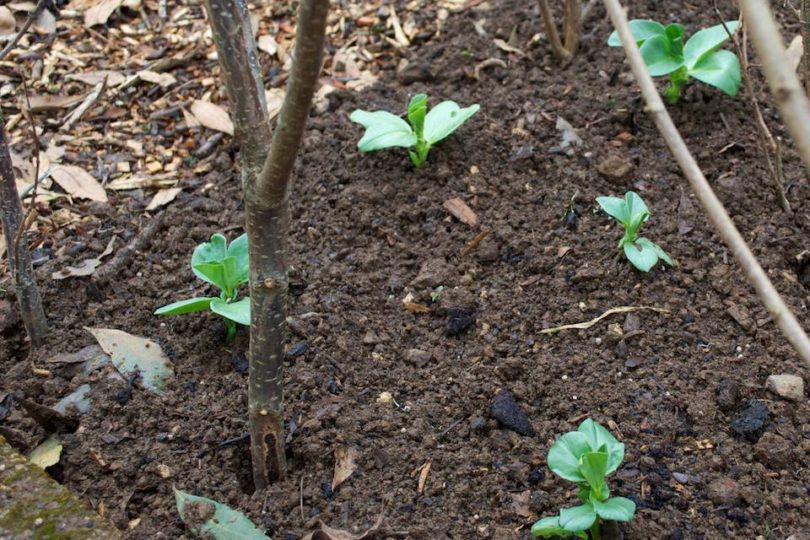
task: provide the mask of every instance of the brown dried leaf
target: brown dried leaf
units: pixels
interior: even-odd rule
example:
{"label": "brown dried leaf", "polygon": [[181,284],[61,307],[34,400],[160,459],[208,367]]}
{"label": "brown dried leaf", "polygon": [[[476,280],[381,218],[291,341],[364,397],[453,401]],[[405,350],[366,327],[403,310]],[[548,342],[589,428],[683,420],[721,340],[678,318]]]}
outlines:
{"label": "brown dried leaf", "polygon": [[225,133],[233,136],[234,126],[227,112],[219,106],[207,101],[195,100],[191,107],[191,112],[202,125],[208,128]]}
{"label": "brown dried leaf", "polygon": [[105,24],[114,11],[123,5],[123,0],[101,0],[86,11],[84,17],[84,23],[85,27],[90,27],[101,24]]}
{"label": "brown dried leaf", "polygon": [[506,52],[517,54],[523,57],[524,53],[522,50],[517,48],[510,45],[502,39],[498,38],[494,38],[493,42],[497,47]]}
{"label": "brown dried leaf", "polygon": [[332,484],[332,488],[335,489],[344,482],[354,473],[358,466],[356,460],[358,453],[356,447],[340,445],[336,447],[334,452],[335,456],[335,466]]}
{"label": "brown dried leaf", "polygon": [[[45,95],[34,95],[30,97],[30,105],[31,111],[35,113],[42,112],[51,112],[69,108],[83,101],[86,95],[71,95],[73,96],[44,94]],[[23,100],[23,108],[27,108],[28,103]]]}
{"label": "brown dried leaf", "polygon": [[3,5],[0,9],[0,36],[13,36],[16,28],[16,21],[14,16],[9,8]]}
{"label": "brown dried leaf", "polygon": [[418,493],[421,494],[423,493],[427,480],[430,471],[432,466],[432,461],[429,461],[422,466],[418,482]]}
{"label": "brown dried leaf", "polygon": [[468,225],[472,228],[478,227],[479,219],[473,210],[472,211],[463,200],[459,198],[453,198],[444,201],[443,206],[448,212],[460,221]]}
{"label": "brown dried leaf", "polygon": [[182,191],[182,188],[168,188],[166,189],[162,189],[158,191],[145,209],[147,211],[151,211],[167,204],[175,199],[177,195]]}
{"label": "brown dried leaf", "polygon": [[67,80],[75,80],[90,85],[94,86],[102,82],[106,76],[107,79],[107,86],[112,87],[117,86],[125,81],[126,79],[125,75],[117,71],[109,70],[97,70],[83,73],[71,74],[67,75]]}
{"label": "brown dried leaf", "polygon": [[168,87],[176,83],[177,81],[175,77],[169,73],[159,73],[148,70],[144,70],[137,72],[137,74],[141,80],[159,85],[162,89]]}
{"label": "brown dried leaf", "polygon": [[34,27],[36,31],[42,34],[49,35],[56,32],[56,20],[53,14],[48,9],[44,9],[38,16]]}
{"label": "brown dried leaf", "polygon": [[54,165],[51,170],[51,176],[55,182],[61,186],[67,193],[74,197],[88,199],[100,202],[107,202],[108,200],[106,193],[102,185],[88,173],[79,167],[70,165]]}
{"label": "brown dried leaf", "polygon": [[57,280],[61,280],[70,277],[80,277],[92,275],[102,262],[101,260],[112,253],[116,237],[113,237],[107,245],[104,251],[95,258],[87,259],[82,261],[76,266],[69,266],[60,271],[52,273],[52,279]]}

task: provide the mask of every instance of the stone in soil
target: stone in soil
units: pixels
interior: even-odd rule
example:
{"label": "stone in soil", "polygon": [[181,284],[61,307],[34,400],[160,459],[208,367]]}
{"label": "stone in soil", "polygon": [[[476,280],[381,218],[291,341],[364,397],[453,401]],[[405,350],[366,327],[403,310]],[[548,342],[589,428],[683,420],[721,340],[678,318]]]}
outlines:
{"label": "stone in soil", "polygon": [[768,377],[766,381],[766,388],[779,396],[791,401],[801,401],[804,396],[804,383],[802,378],[794,375],[786,374],[773,374]]}
{"label": "stone in soil", "polygon": [[534,430],[526,414],[516,402],[511,394],[505,390],[501,390],[494,399],[490,408],[490,414],[495,419],[504,427],[522,435],[529,436],[534,435]]}
{"label": "stone in soil", "polygon": [[719,382],[716,394],[716,401],[721,411],[725,412],[729,412],[735,407],[740,396],[739,384],[735,381],[730,379],[724,379]]}
{"label": "stone in soil", "polygon": [[731,478],[721,478],[710,483],[707,489],[709,499],[714,503],[718,505],[735,505],[741,501],[739,484]]}
{"label": "stone in soil", "polygon": [[442,258],[432,258],[423,263],[418,274],[410,283],[415,289],[435,288],[441,285],[448,286],[451,279],[455,272],[455,268],[449,264]]}
{"label": "stone in soil", "polygon": [[405,358],[406,362],[417,367],[421,368],[425,366],[430,362],[432,358],[432,354],[426,351],[418,349],[409,349],[405,354]]}
{"label": "stone in soil", "polygon": [[756,457],[759,462],[773,469],[788,469],[794,461],[793,450],[794,446],[788,441],[779,435],[769,432],[765,432],[756,445],[754,451]]}
{"label": "stone in soil", "polygon": [[475,319],[471,311],[463,308],[452,308],[448,310],[448,319],[445,334],[450,337],[455,337],[460,335],[471,326],[475,323]]}
{"label": "stone in soil", "polygon": [[770,418],[770,412],[766,404],[761,401],[753,399],[749,399],[737,410],[733,418],[731,425],[733,431],[750,442],[756,443],[759,439],[768,423]]}

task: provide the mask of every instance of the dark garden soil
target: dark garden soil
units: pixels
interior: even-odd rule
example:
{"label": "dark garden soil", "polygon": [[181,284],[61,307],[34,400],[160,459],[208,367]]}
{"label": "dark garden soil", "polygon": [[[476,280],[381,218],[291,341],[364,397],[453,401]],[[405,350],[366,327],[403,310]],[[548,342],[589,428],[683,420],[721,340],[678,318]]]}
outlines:
{"label": "dark garden soil", "polygon": [[[416,40],[406,72],[397,73],[395,60],[381,65],[379,82],[363,93],[338,90],[329,96],[329,110],[312,116],[294,175],[289,348],[285,377],[290,477],[262,494],[252,494],[246,422],[246,329],[227,345],[224,326],[208,314],[159,319],[150,313],[165,303],[208,292],[191,274],[188,263],[193,247],[215,232],[242,233],[242,205],[233,148],[222,148],[207,176],[186,175],[178,199],[162,211],[162,228],[107,285],[83,277],[51,282],[50,273],[101,250],[114,234],[129,242],[147,221],[134,201],[119,195],[113,209],[98,211],[99,225],[51,242],[52,251],[81,241],[86,249],[39,266],[52,333],[36,363],[51,370],[49,378],[32,375],[21,324],[5,330],[0,389],[48,406],[83,383],[90,383],[92,406],[76,431],[63,433],[64,454],[52,474],[135,538],[177,538],[185,533],[173,502],[172,486],[223,502],[244,512],[276,539],[299,538],[322,521],[333,527],[361,532],[383,514],[386,528],[417,538],[526,538],[532,521],[576,500],[571,487],[548,471],[544,458],[553,440],[589,416],[609,427],[626,446],[626,461],[611,482],[612,492],[632,498],[639,507],[635,521],[619,528],[625,538],[781,538],[808,530],[810,414],[807,399],[791,403],[765,390],[765,378],[774,373],[809,375],[746,283],[735,262],[706,221],[642,105],[621,51],[604,46],[610,27],[600,6],[589,17],[581,52],[565,69],[556,67],[544,39],[525,45],[542,27],[533,1],[508,0],[476,5],[450,15],[438,37],[432,32],[435,7],[413,15],[429,31]],[[810,188],[799,160],[787,141],[783,163],[794,216],[781,212],[758,150],[757,133],[746,101],[694,84],[671,113],[715,189],[788,304],[806,322],[810,271],[796,260],[810,245]],[[354,108],[401,110],[411,95],[422,90],[439,99],[482,104],[480,113],[432,152],[425,167],[414,172],[403,150],[360,155],[355,148],[361,130],[347,119]],[[170,357],[177,377],[160,398],[100,372],[46,361],[95,343],[84,326],[116,328],[157,340]],[[639,192],[653,211],[644,233],[664,247],[680,264],[641,275],[617,256],[618,227],[595,209],[594,197],[630,190]],[[631,17],[684,22],[688,33],[716,22],[710,1],[688,3],[632,2]],[[490,406],[500,391],[508,391],[530,419],[534,434],[519,435],[492,418]],[[587,329],[540,335],[542,329],[591,319],[616,306],[649,306],[669,310],[615,314]],[[333,492],[334,451],[341,444],[358,449],[358,469]],[[3,424],[34,446],[46,433],[17,406]],[[481,218],[476,230],[450,216],[442,203],[457,196]],[[734,419],[761,405],[768,410],[763,425],[741,436],[732,429]],[[556,118],[568,120],[584,144],[564,149]],[[763,113],[776,134],[786,137],[771,100],[763,96]],[[514,27],[525,55],[503,52],[492,39],[508,40]],[[783,10],[785,36],[795,36],[799,23]],[[431,311],[415,312],[402,302],[408,295]],[[490,233],[465,255],[461,252],[482,230]],[[474,67],[491,57],[505,62],[478,70]],[[430,467],[422,494],[417,487],[425,464]],[[575,215],[563,217],[573,198]],[[473,26],[484,18],[484,36]],[[377,402],[388,391],[394,402]],[[723,1],[728,19],[736,12]]]}

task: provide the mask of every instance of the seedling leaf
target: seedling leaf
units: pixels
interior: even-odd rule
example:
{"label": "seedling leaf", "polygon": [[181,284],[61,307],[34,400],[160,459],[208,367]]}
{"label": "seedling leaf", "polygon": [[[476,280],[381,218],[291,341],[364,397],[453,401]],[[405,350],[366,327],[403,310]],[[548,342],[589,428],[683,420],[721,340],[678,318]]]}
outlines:
{"label": "seedling leaf", "polygon": [[249,326],[251,325],[250,298],[246,297],[234,302],[229,303],[219,298],[215,298],[211,299],[210,307],[211,311],[219,315],[242,325]]}
{"label": "seedling leaf", "polygon": [[654,267],[658,260],[658,256],[655,251],[648,245],[644,245],[641,241],[629,242],[623,245],[623,250],[628,260],[638,269],[644,272],[647,272]]}
{"label": "seedling leaf", "polygon": [[597,202],[603,210],[606,213],[621,223],[629,223],[629,216],[627,212],[627,206],[624,199],[610,196],[601,196],[596,199]]}
{"label": "seedling leaf", "polygon": [[179,301],[159,308],[153,313],[156,315],[177,315],[197,312],[209,310],[209,308],[212,298],[204,297],[200,297]]}
{"label": "seedling leaf", "polygon": [[244,233],[231,242],[227,249],[227,256],[233,257],[236,270],[234,278],[235,280],[234,287],[249,282],[249,262],[248,239],[247,234]]}
{"label": "seedling leaf", "polygon": [[427,111],[427,94],[418,94],[413,96],[408,107],[408,119],[417,138],[424,138],[424,130],[425,118]]}
{"label": "seedling leaf", "polygon": [[700,60],[715,51],[724,43],[730,39],[729,32],[733,34],[737,29],[739,21],[729,21],[724,24],[720,24],[698,31],[690,37],[684,46],[683,54],[685,63],[691,72]]}
{"label": "seedling leaf", "polygon": [[430,146],[444,139],[457,129],[480,109],[479,105],[475,104],[465,108],[461,109],[458,104],[452,101],[444,101],[430,110],[425,117],[424,139]]}
{"label": "seedling leaf", "polygon": [[590,528],[596,520],[597,516],[591,503],[588,503],[574,507],[560,510],[560,524],[566,531],[577,532],[586,530]]}
{"label": "seedling leaf", "polygon": [[632,500],[622,497],[612,497],[604,501],[592,500],[591,503],[595,512],[603,519],[614,521],[630,521],[634,516],[636,505]]}
{"label": "seedling leaf", "polygon": [[220,285],[211,281],[205,276],[198,273],[197,266],[204,263],[210,263],[219,262],[227,255],[226,244],[226,239],[222,234],[216,233],[211,236],[210,241],[198,245],[193,252],[191,262],[193,271],[197,277],[206,281],[219,287]]}
{"label": "seedling leaf", "polygon": [[531,534],[535,536],[547,538],[560,537],[574,537],[583,539],[587,539],[587,535],[583,531],[576,532],[572,532],[565,529],[560,525],[560,516],[549,516],[538,521],[531,527]]}
{"label": "seedling leaf", "polygon": [[580,457],[585,453],[591,451],[586,434],[579,432],[569,432],[560,437],[551,447],[548,454],[548,466],[553,472],[562,478],[574,482],[582,482],[586,480],[580,471]]}
{"label": "seedling leaf", "polygon": [[588,452],[582,455],[579,468],[580,472],[587,482],[591,489],[591,494],[595,495],[596,499],[600,500],[605,497],[604,491],[605,479],[608,463],[608,452]]}
{"label": "seedling leaf", "polygon": [[357,110],[350,115],[350,119],[366,128],[366,132],[358,143],[358,148],[362,153],[392,147],[411,147],[417,143],[417,137],[406,121],[401,118],[386,111],[378,111],[372,112]]}
{"label": "seedling leaf", "polygon": [[[633,20],[629,22],[631,33],[639,47],[647,40],[654,36],[665,34],[665,27],[661,24],[652,20]],[[622,45],[618,32],[614,31],[609,37],[608,41],[608,45],[614,47],[618,47]]]}
{"label": "seedling leaf", "polygon": [[181,519],[196,537],[205,538],[211,537],[217,540],[269,540],[268,536],[263,533],[243,514],[219,502],[203,497],[195,496],[174,488],[176,506]]}
{"label": "seedling leaf", "polygon": [[666,35],[660,35],[652,37],[644,42],[640,47],[640,51],[649,72],[652,77],[657,77],[666,75],[680,68],[683,64],[682,58],[675,54],[672,43]]}
{"label": "seedling leaf", "polygon": [[741,75],[739,59],[733,52],[726,50],[719,50],[700,59],[689,72],[691,76],[703,82],[719,89],[730,96],[736,96],[740,87],[741,81]]}
{"label": "seedling leaf", "polygon": [[608,460],[605,475],[610,474],[616,470],[624,458],[625,448],[624,444],[619,442],[611,433],[600,424],[589,418],[583,421],[578,428],[578,432],[584,435],[587,443],[592,451],[599,451],[604,446],[608,454]]}

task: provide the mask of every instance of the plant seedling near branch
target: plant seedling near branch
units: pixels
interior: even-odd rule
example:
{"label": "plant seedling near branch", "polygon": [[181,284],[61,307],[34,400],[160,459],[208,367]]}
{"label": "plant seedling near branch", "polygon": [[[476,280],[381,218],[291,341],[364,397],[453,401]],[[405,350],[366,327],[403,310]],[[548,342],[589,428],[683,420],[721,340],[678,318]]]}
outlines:
{"label": "plant seedling near branch", "polygon": [[416,94],[410,101],[407,112],[408,122],[388,111],[373,111],[355,110],[350,117],[352,121],[363,126],[366,130],[357,147],[362,153],[393,147],[401,147],[408,148],[411,161],[419,169],[426,159],[431,147],[451,134],[479,110],[478,103],[462,109],[454,101],[444,101],[427,112],[427,94]]}
{"label": "plant seedling near branch", "polygon": [[[698,31],[684,43],[684,26],[676,23],[665,26],[653,20],[632,20],[629,24],[633,37],[636,41],[651,77],[669,76],[670,84],[663,94],[671,104],[678,101],[683,86],[690,78],[694,78],[719,89],[730,96],[735,96],[739,90],[741,79],[739,58],[733,52],[726,50],[718,50],[729,38],[738,26],[738,21],[731,21]],[[608,46],[618,47],[622,45],[618,33],[614,31],[608,39]]]}
{"label": "plant seedling near branch", "polygon": [[618,442],[613,435],[598,423],[590,419],[585,419],[576,431],[567,433],[559,438],[550,448],[548,456],[548,466],[555,474],[578,485],[578,496],[582,504],[575,507],[562,509],[558,515],[544,518],[536,522],[531,529],[533,535],[541,537],[572,537],[588,539],[586,531],[590,531],[592,540],[600,540],[600,525],[602,520],[619,521],[629,521],[635,516],[635,502],[623,497],[611,497],[605,477],[616,471],[624,458],[624,444]]}
{"label": "plant seedling near branch", "polygon": [[624,234],[618,245],[619,249],[623,249],[628,260],[638,269],[645,272],[649,271],[660,260],[671,266],[675,266],[674,262],[665,251],[649,239],[637,236],[640,226],[648,220],[650,216],[649,210],[641,197],[634,192],[626,192],[625,198],[611,197],[599,197],[595,200],[605,212],[619,222],[624,228]]}
{"label": "plant seedling near branch", "polygon": [[249,260],[247,235],[243,234],[228,245],[226,238],[221,234],[217,233],[211,236],[210,241],[197,246],[192,255],[191,264],[193,273],[199,278],[219,288],[221,292],[219,297],[198,297],[180,301],[162,307],[153,312],[157,315],[177,315],[209,310],[223,317],[227,328],[228,341],[234,338],[237,324],[250,326],[250,301],[248,297],[236,300],[238,288],[249,281]]}

